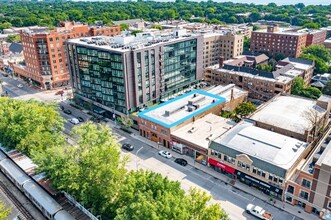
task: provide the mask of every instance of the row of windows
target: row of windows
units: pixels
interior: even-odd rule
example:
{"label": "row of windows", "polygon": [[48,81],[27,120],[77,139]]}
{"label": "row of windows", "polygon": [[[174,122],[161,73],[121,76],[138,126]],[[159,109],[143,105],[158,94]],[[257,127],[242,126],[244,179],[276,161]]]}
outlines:
{"label": "row of windows", "polygon": [[[258,168],[245,163],[236,159],[225,154],[222,154],[216,151],[212,150],[211,151],[211,155],[215,156],[222,160],[232,164],[242,169],[244,169],[255,174],[256,175],[261,176],[261,177],[266,179],[268,175],[268,180],[273,182],[276,183],[283,184],[284,180],[281,178],[273,174],[270,173],[269,172],[267,176],[267,172]],[[236,162],[237,160],[237,164]]]}

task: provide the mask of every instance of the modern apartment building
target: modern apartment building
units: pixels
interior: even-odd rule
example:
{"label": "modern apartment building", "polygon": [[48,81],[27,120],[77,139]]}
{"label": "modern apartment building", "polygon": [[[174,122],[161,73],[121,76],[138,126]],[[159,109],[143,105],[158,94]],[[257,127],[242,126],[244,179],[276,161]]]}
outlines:
{"label": "modern apartment building", "polygon": [[203,47],[204,45],[203,52],[203,67],[205,68],[209,66],[217,64],[219,56],[223,56],[227,60],[240,55],[243,53],[243,45],[244,39],[243,35],[239,34],[235,34],[231,31],[223,32],[220,31],[216,32],[210,32],[203,34]]}
{"label": "modern apartment building", "polygon": [[284,57],[295,57],[295,58],[299,57],[303,49],[306,45],[307,41],[307,33],[303,32],[302,33],[294,31],[285,30],[280,28],[276,25],[271,26],[267,26],[267,30],[257,30],[252,32],[250,51],[254,53],[264,53],[271,57],[283,56]]}
{"label": "modern apartment building", "polygon": [[93,104],[94,110],[107,116],[112,116],[114,112],[118,115],[134,112],[140,109],[157,102],[162,98],[169,96],[193,85],[202,79],[203,74],[202,67],[202,43],[203,39],[201,35],[192,35],[186,34],[180,30],[175,30],[173,34],[153,36],[151,33],[141,33],[136,36],[132,36],[126,33],[120,36],[110,37],[100,37],[75,39],[68,41],[68,46],[70,70],[75,97],[79,99],[82,104],[85,102]]}
{"label": "modern apartment building", "polygon": [[61,26],[49,31],[44,29],[25,29],[20,33],[21,37],[26,66],[17,65],[13,65],[14,72],[21,77],[25,78],[45,89],[51,89],[57,87],[68,85],[70,81],[67,60],[67,52],[65,48],[65,42],[69,39],[89,36],[100,35],[114,36],[120,33],[120,26],[108,27],[101,26],[97,27],[90,27],[86,24],[71,22],[62,22]]}

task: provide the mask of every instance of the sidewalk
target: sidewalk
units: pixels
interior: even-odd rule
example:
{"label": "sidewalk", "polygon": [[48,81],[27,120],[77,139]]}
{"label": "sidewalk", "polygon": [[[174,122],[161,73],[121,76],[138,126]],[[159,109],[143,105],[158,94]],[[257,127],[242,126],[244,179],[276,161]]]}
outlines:
{"label": "sidewalk", "polygon": [[[237,190],[244,192],[258,198],[267,203],[281,210],[285,211],[298,217],[302,219],[316,220],[320,219],[316,215],[307,213],[304,210],[304,209],[298,206],[293,206],[284,202],[278,200],[270,201],[270,196],[269,196],[258,190],[240,182],[241,181],[237,181],[233,184],[229,183],[232,179],[216,171],[209,167],[196,162],[190,157],[183,155],[177,153],[171,150],[171,154],[176,158],[180,157],[186,159],[191,166],[204,172],[205,173],[230,185]],[[153,142],[139,135],[138,131],[131,129],[132,133],[133,132],[130,136],[158,150],[169,150],[169,149],[157,144],[156,142]],[[113,122],[109,122],[111,128],[117,127]]]}

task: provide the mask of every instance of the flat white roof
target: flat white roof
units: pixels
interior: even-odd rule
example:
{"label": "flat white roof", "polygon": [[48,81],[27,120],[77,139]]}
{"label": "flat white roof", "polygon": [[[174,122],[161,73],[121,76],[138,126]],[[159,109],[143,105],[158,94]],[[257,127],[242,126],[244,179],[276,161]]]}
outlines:
{"label": "flat white roof", "polygon": [[306,130],[311,130],[311,124],[307,118],[307,112],[312,111],[317,111],[319,116],[321,117],[325,114],[326,110],[316,105],[316,101],[308,99],[292,96],[275,96],[271,101],[266,103],[262,108],[255,112],[251,119],[260,122],[282,128],[286,130],[292,131],[297,133],[304,134]]}
{"label": "flat white roof", "polygon": [[236,124],[234,121],[227,119],[221,117],[213,114],[209,114],[199,119],[194,122],[188,124],[173,132],[171,135],[185,141],[190,142],[203,148],[208,149],[210,141],[215,139],[226,132]]}
{"label": "flat white roof", "polygon": [[215,142],[219,143],[224,146],[228,147],[248,155],[282,168],[284,169],[288,169],[294,164],[308,144],[299,140],[264,129],[257,127],[250,121],[244,120],[237,125],[224,135],[216,139]]}
{"label": "flat white roof", "polygon": [[207,91],[212,94],[218,95],[224,97],[226,100],[226,102],[230,102],[231,100],[231,96],[233,93],[233,98],[235,98],[235,99],[242,96],[246,94],[248,95],[248,91],[246,91],[235,86],[235,84],[229,84],[225,86],[221,85],[219,85],[208,90]]}
{"label": "flat white roof", "polygon": [[225,98],[202,90],[194,90],[190,92],[168,101],[157,106],[151,108],[139,113],[138,116],[142,118],[153,122],[167,128],[170,128],[183,122],[203,112],[224,102],[225,102]]}
{"label": "flat white roof", "polygon": [[293,69],[291,69],[283,73],[281,73],[281,75],[286,76],[293,78],[300,76],[303,72],[303,70]]}

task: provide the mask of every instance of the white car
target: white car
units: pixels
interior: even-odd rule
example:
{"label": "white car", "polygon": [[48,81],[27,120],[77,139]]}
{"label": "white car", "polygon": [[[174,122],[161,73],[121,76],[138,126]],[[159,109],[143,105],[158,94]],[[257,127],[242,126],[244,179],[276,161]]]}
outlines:
{"label": "white car", "polygon": [[76,118],[72,118],[68,120],[70,121],[70,122],[76,125],[79,124],[79,120]]}
{"label": "white car", "polygon": [[17,87],[19,88],[23,88],[23,85],[22,84],[18,84]]}
{"label": "white car", "polygon": [[159,151],[159,155],[168,159],[172,158],[172,156],[170,152],[166,151],[162,150],[164,151]]}
{"label": "white car", "polygon": [[246,208],[246,211],[251,214],[255,216],[260,219],[265,220],[273,220],[273,215],[268,212],[262,208],[262,207],[251,204],[248,204]]}

